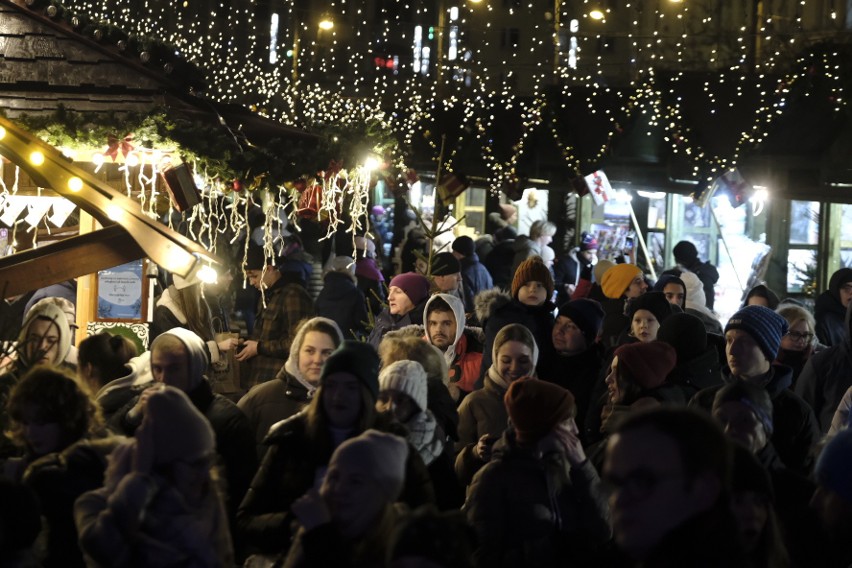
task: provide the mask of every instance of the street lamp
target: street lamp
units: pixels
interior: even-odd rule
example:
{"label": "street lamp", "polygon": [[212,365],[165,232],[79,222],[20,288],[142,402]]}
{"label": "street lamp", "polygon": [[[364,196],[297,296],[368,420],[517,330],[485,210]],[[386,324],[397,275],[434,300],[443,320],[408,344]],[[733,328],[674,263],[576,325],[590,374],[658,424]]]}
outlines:
{"label": "street lamp", "polygon": [[[292,79],[294,84],[298,81],[299,75],[298,60],[301,46],[300,25],[297,17],[296,20],[293,35],[292,58]],[[320,31],[325,31],[332,30],[334,26],[334,23],[331,17],[326,14],[322,16],[317,25]]]}

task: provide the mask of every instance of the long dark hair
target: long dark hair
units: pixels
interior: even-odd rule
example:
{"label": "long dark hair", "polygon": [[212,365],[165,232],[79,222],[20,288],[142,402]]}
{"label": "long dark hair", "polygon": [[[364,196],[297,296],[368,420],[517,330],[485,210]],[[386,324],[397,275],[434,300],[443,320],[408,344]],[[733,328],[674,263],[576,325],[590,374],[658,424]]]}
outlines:
{"label": "long dark hair", "polygon": [[129,374],[124,365],[132,358],[138,355],[138,351],[134,342],[125,336],[118,334],[114,335],[107,332],[103,332],[85,338],[78,347],[78,368],[90,363],[97,371],[99,384],[95,385],[99,388],[113,380]]}
{"label": "long dark hair", "polygon": [[[330,427],[330,423],[323,404],[324,394],[324,388],[322,383],[315,393],[311,401],[304,410],[307,438],[311,441],[317,456],[325,463],[329,460],[334,450]],[[370,428],[375,424],[377,414],[375,408],[375,400],[371,392],[364,385],[359,382],[359,388],[361,403],[361,409],[358,420],[351,435],[356,436]]]}

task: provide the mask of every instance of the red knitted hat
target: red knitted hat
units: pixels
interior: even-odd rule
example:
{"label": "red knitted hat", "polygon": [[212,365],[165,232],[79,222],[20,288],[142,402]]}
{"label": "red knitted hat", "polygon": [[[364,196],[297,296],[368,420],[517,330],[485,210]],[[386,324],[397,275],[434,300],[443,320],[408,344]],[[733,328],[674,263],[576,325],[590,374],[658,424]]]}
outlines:
{"label": "red knitted hat", "polygon": [[509,416],[515,428],[518,440],[524,442],[534,442],[549,433],[559,423],[576,415],[576,406],[574,398],[571,392],[555,384],[532,378],[523,378],[512,382],[503,398]]}
{"label": "red knitted hat", "polygon": [[673,347],[667,343],[657,340],[646,343],[637,342],[623,345],[614,351],[614,355],[618,357],[618,366],[625,369],[634,382],[643,389],[650,390],[662,386],[670,372],[674,369],[676,362],[676,353]]}

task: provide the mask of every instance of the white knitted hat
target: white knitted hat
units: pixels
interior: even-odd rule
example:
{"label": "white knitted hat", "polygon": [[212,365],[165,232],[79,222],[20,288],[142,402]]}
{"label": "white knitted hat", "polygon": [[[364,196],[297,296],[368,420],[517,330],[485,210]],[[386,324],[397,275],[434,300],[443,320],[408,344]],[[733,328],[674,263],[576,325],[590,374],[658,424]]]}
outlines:
{"label": "white knitted hat", "polygon": [[425,370],[419,362],[408,360],[401,360],[393,363],[382,369],[379,375],[379,387],[381,391],[393,389],[406,394],[411,397],[421,411],[427,410],[427,376]]}

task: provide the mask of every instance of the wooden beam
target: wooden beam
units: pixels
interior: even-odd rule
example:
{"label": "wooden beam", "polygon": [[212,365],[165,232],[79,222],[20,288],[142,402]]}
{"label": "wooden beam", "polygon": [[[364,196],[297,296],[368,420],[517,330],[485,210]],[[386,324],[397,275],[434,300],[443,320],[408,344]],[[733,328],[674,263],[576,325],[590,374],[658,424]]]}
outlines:
{"label": "wooden beam", "polygon": [[6,298],[60,282],[120,265],[144,257],[145,253],[126,230],[117,224],[110,227],[5,257],[0,258],[0,292]]}

